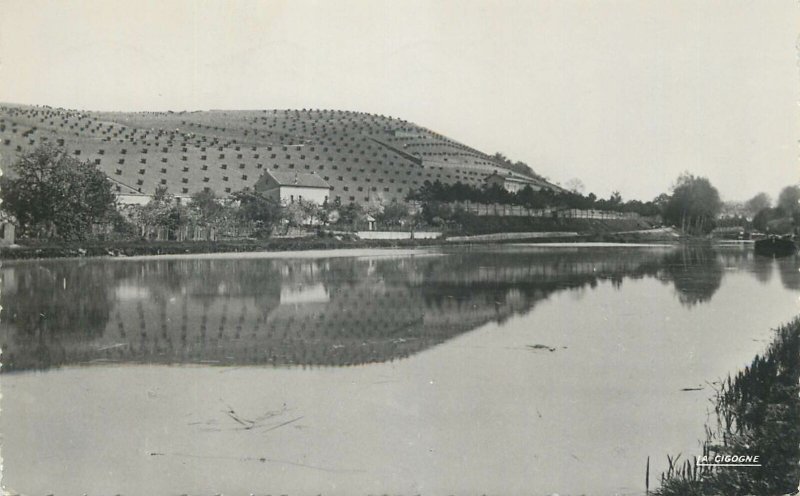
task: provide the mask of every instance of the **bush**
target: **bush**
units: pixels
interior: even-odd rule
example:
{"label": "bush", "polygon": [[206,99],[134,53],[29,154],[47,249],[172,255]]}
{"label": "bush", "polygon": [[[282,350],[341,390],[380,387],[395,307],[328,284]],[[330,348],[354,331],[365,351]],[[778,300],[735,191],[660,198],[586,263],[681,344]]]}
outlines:
{"label": "bush", "polygon": [[20,235],[69,240],[82,240],[92,236],[94,225],[107,222],[115,210],[115,199],[111,184],[106,177],[94,164],[79,161],[68,155],[65,150],[47,146],[43,146],[23,155],[12,165],[13,177],[5,176],[0,178],[4,208],[15,216],[19,223]]}

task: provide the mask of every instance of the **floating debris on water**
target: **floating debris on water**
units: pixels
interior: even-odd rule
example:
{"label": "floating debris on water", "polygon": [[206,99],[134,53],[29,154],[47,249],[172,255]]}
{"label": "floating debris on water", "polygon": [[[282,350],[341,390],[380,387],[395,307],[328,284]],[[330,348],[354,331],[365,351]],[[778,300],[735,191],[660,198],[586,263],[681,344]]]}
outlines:
{"label": "floating debris on water", "polygon": [[557,348],[541,344],[536,344],[534,345],[527,345],[527,348],[531,350],[546,350],[552,352],[556,352]]}

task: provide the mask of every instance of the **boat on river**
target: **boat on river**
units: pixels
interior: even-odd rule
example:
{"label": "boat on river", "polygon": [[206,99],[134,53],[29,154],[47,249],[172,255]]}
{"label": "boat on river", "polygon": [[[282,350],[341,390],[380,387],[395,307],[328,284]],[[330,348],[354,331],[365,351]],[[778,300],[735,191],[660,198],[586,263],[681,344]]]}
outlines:
{"label": "boat on river", "polygon": [[755,241],[755,252],[760,255],[775,257],[779,257],[790,256],[797,252],[798,248],[797,244],[793,236],[769,236]]}

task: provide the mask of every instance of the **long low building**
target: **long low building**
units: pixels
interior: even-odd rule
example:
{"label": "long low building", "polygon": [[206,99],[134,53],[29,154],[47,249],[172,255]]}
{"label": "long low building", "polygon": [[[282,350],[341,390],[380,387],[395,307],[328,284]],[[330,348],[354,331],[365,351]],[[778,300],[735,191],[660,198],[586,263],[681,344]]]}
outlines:
{"label": "long low building", "polygon": [[496,185],[512,193],[515,193],[529,187],[534,191],[540,191],[546,189],[558,192],[565,192],[565,189],[542,179],[524,176],[520,174],[509,171],[495,171],[485,178],[487,185]]}

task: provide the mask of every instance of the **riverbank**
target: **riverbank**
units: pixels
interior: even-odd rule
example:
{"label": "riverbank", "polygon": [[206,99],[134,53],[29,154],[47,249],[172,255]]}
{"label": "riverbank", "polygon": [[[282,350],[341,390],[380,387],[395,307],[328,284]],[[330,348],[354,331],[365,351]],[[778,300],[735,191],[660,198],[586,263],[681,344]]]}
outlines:
{"label": "riverbank", "polygon": [[681,234],[677,229],[670,227],[663,227],[659,228],[604,233],[600,237],[602,241],[613,242],[635,243],[658,242],[669,242],[694,241],[694,238]]}
{"label": "riverbank", "polygon": [[322,236],[295,238],[245,239],[218,241],[122,241],[53,243],[37,242],[10,247],[0,247],[0,260],[14,260],[87,257],[123,257],[165,255],[265,252],[350,249],[357,248],[409,248],[433,246],[442,244],[459,245],[511,242],[542,243],[562,242],[645,243],[674,243],[685,240],[671,228],[613,233],[542,232],[530,233],[497,233],[489,235],[462,236],[451,238],[425,239],[365,239]]}
{"label": "riverbank", "polygon": [[312,238],[280,238],[261,240],[238,240],[210,242],[206,241],[153,241],[34,244],[0,248],[0,260],[12,260],[89,257],[123,257],[190,254],[239,253],[270,251],[276,252],[310,250],[329,250],[359,248],[402,248],[439,245],[439,240],[342,240],[334,238],[314,237]]}

